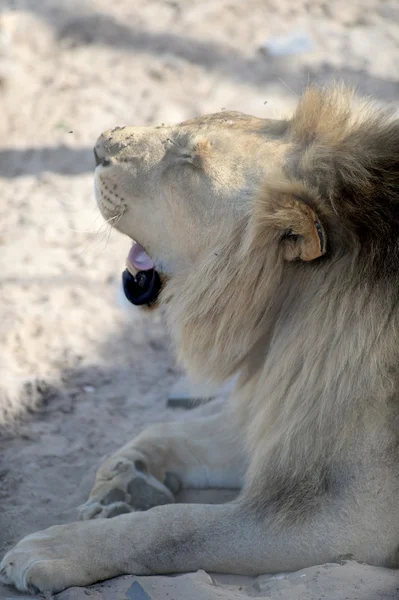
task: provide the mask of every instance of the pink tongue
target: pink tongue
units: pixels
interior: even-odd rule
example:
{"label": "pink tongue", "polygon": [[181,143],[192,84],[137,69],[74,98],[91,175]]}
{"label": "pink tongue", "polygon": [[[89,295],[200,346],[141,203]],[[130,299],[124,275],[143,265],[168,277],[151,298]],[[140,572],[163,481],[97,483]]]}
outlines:
{"label": "pink tongue", "polygon": [[150,257],[146,253],[142,247],[137,243],[133,243],[133,244],[129,252],[127,260],[139,271],[144,271],[149,270],[154,268],[154,264]]}

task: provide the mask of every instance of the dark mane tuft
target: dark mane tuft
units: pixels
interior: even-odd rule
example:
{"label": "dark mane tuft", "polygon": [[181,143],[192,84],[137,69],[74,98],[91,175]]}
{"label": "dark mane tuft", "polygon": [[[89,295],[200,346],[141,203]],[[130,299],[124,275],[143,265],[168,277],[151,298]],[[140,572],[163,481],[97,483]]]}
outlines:
{"label": "dark mane tuft", "polygon": [[310,87],[302,98],[291,122],[290,135],[295,146],[288,162],[288,168],[295,177],[317,190],[321,197],[332,209],[336,216],[335,227],[342,229],[361,252],[380,272],[397,272],[399,268],[399,120],[392,112],[377,108],[370,100],[356,105],[352,90],[337,86],[327,90]]}

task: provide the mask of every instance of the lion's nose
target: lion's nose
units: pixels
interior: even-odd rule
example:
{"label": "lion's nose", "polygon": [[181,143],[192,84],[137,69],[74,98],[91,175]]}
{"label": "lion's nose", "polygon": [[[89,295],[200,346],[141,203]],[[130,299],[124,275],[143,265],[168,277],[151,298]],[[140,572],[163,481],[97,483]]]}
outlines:
{"label": "lion's nose", "polygon": [[96,166],[100,165],[106,166],[110,164],[110,157],[126,147],[126,143],[123,142],[121,138],[121,132],[126,128],[122,127],[116,127],[116,128],[108,130],[102,133],[97,140],[94,147],[94,154]]}
{"label": "lion's nose", "polygon": [[109,139],[108,132],[104,132],[104,133],[100,135],[95,144],[94,149],[94,154],[95,162],[96,166],[100,165],[104,165],[108,160],[108,165],[109,163],[108,155],[109,149]]}
{"label": "lion's nose", "polygon": [[96,166],[100,165],[102,161],[102,160],[98,153],[96,149],[96,147],[95,146],[93,150],[94,152],[95,162]]}
{"label": "lion's nose", "polygon": [[114,149],[112,146],[112,142],[109,136],[109,132],[107,131],[100,135],[94,147],[94,154],[96,166],[100,165],[105,166],[109,165],[111,163],[109,155]]}

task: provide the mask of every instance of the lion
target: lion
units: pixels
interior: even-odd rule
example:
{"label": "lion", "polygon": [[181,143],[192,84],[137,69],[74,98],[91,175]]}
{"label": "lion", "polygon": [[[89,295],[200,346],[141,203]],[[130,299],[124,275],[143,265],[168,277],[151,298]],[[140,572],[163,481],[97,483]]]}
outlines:
{"label": "lion", "polygon": [[[366,100],[357,102],[352,91],[339,85],[328,88],[309,87],[304,93],[292,117],[280,120],[261,119],[234,112],[212,114],[171,126],[148,128],[121,127],[102,133],[96,144],[96,197],[102,215],[139,246],[132,257],[160,274],[160,295],[151,299],[161,305],[176,345],[178,358],[192,377],[220,383],[234,376],[237,383],[230,399],[211,414],[190,421],[152,426],[107,459],[99,469],[89,499],[80,510],[81,520],[27,536],[3,557],[2,579],[23,591],[56,592],[73,585],[82,586],[123,574],[166,574],[199,570],[249,575],[295,570],[347,556],[373,565],[398,566],[399,560],[399,167],[399,119]],[[232,487],[240,490],[233,502],[217,505],[175,503],[179,487]]]}

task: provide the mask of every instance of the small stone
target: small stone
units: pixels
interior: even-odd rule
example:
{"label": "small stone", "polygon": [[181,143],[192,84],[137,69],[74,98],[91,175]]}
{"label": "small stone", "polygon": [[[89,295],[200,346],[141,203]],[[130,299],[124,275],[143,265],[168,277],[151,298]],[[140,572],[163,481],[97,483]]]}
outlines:
{"label": "small stone", "polygon": [[94,386],[89,385],[85,385],[84,387],[83,385],[83,391],[86,393],[94,393],[95,391],[95,390]]}
{"label": "small stone", "polygon": [[134,581],[133,583],[127,591],[126,593],[126,597],[130,600],[152,600],[150,596],[147,593],[142,587],[138,581]]}
{"label": "small stone", "polygon": [[314,48],[314,44],[313,41],[307,33],[303,32],[294,32],[284,36],[279,36],[265,40],[258,49],[267,56],[277,57],[295,55],[311,52]]}

